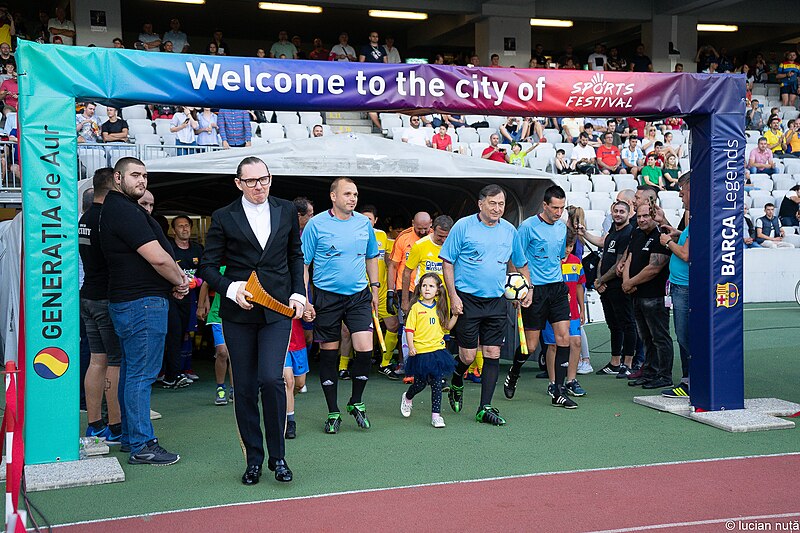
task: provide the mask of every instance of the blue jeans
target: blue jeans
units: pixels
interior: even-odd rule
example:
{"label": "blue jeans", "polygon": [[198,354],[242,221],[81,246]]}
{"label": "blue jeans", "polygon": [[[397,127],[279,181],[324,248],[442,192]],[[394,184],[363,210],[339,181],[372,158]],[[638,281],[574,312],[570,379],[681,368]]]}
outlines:
{"label": "blue jeans", "polygon": [[689,340],[689,331],[690,327],[689,318],[689,286],[679,285],[670,283],[670,294],[672,299],[673,309],[673,320],[680,354],[683,380],[688,380],[689,376],[690,361]]}
{"label": "blue jeans", "polygon": [[798,220],[796,216],[791,216],[789,217],[780,217],[780,221],[782,226],[798,226],[800,225],[800,221]]}
{"label": "blue jeans", "polygon": [[169,306],[166,298],[150,296],[126,302],[109,303],[109,311],[122,348],[118,394],[121,411],[122,437],[121,443],[130,445],[132,455],[137,453],[145,447],[146,443],[156,438],[150,418],[151,388],[160,370],[163,358]]}
{"label": "blue jeans", "polygon": [[761,174],[772,175],[776,173],[776,169],[775,168],[771,168],[759,169],[755,167],[750,167],[748,171],[752,174],[757,174],[755,173]]}

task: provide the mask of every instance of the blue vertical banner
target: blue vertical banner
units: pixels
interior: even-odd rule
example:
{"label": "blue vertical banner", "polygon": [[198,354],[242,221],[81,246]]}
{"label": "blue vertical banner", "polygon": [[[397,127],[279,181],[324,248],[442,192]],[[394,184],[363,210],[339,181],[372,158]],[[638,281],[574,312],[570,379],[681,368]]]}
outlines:
{"label": "blue vertical banner", "polygon": [[70,97],[30,97],[21,78],[19,120],[21,131],[21,163],[23,170],[24,261],[26,322],[25,329],[26,344],[25,459],[27,464],[35,464],[77,460],[79,452],[79,304],[77,226],[78,221],[77,178],[77,146],[74,99]]}
{"label": "blue vertical banner", "polygon": [[690,319],[692,326],[690,338],[691,368],[691,403],[696,408],[709,411],[742,409],[744,404],[743,329],[743,252],[744,152],[746,147],[743,114],[709,114],[692,121],[691,197],[690,278]]}

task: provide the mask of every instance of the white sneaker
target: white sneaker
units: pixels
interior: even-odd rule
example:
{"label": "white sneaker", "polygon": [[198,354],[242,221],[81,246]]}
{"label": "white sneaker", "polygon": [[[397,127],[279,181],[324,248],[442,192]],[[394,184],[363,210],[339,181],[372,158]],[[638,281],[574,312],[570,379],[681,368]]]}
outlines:
{"label": "white sneaker", "polygon": [[577,373],[583,375],[592,373],[594,370],[591,365],[589,360],[584,359],[579,362],[577,369]]}
{"label": "white sneaker", "polygon": [[305,384],[300,390],[299,392],[302,393],[307,393],[308,391],[307,387]]}
{"label": "white sneaker", "polygon": [[157,420],[162,418],[162,415],[158,412],[151,409],[150,412],[150,419],[153,420]]}
{"label": "white sneaker", "polygon": [[405,417],[410,417],[412,410],[413,404],[413,400],[408,400],[404,391],[401,400],[401,404],[400,408],[401,414]]}
{"label": "white sneaker", "polygon": [[443,417],[439,414],[432,416],[432,426],[435,428],[442,428],[446,427],[445,424]]}

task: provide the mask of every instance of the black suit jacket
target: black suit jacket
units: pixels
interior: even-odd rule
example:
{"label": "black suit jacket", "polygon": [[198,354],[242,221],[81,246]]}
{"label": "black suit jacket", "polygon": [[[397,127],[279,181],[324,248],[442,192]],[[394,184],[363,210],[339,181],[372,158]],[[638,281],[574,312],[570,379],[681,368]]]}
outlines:
{"label": "black suit jacket", "polygon": [[[220,317],[224,320],[242,323],[271,323],[286,317],[257,304],[249,312],[225,296],[228,288],[233,281],[246,281],[254,269],[264,289],[279,301],[288,304],[289,296],[294,293],[305,295],[304,280],[304,266],[297,213],[293,203],[269,195],[268,200],[271,218],[271,233],[264,249],[260,245],[249,223],[240,197],[229,205],[214,212],[198,274],[204,280],[221,295]],[[227,265],[224,277],[219,271],[220,265]]]}

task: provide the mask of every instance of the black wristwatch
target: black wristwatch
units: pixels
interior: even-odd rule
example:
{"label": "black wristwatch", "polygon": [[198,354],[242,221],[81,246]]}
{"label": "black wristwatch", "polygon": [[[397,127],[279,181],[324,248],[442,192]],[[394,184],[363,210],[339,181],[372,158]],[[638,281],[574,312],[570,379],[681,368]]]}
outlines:
{"label": "black wristwatch", "polygon": [[375,287],[380,288],[381,284],[380,282],[372,282],[368,285],[371,287]]}

